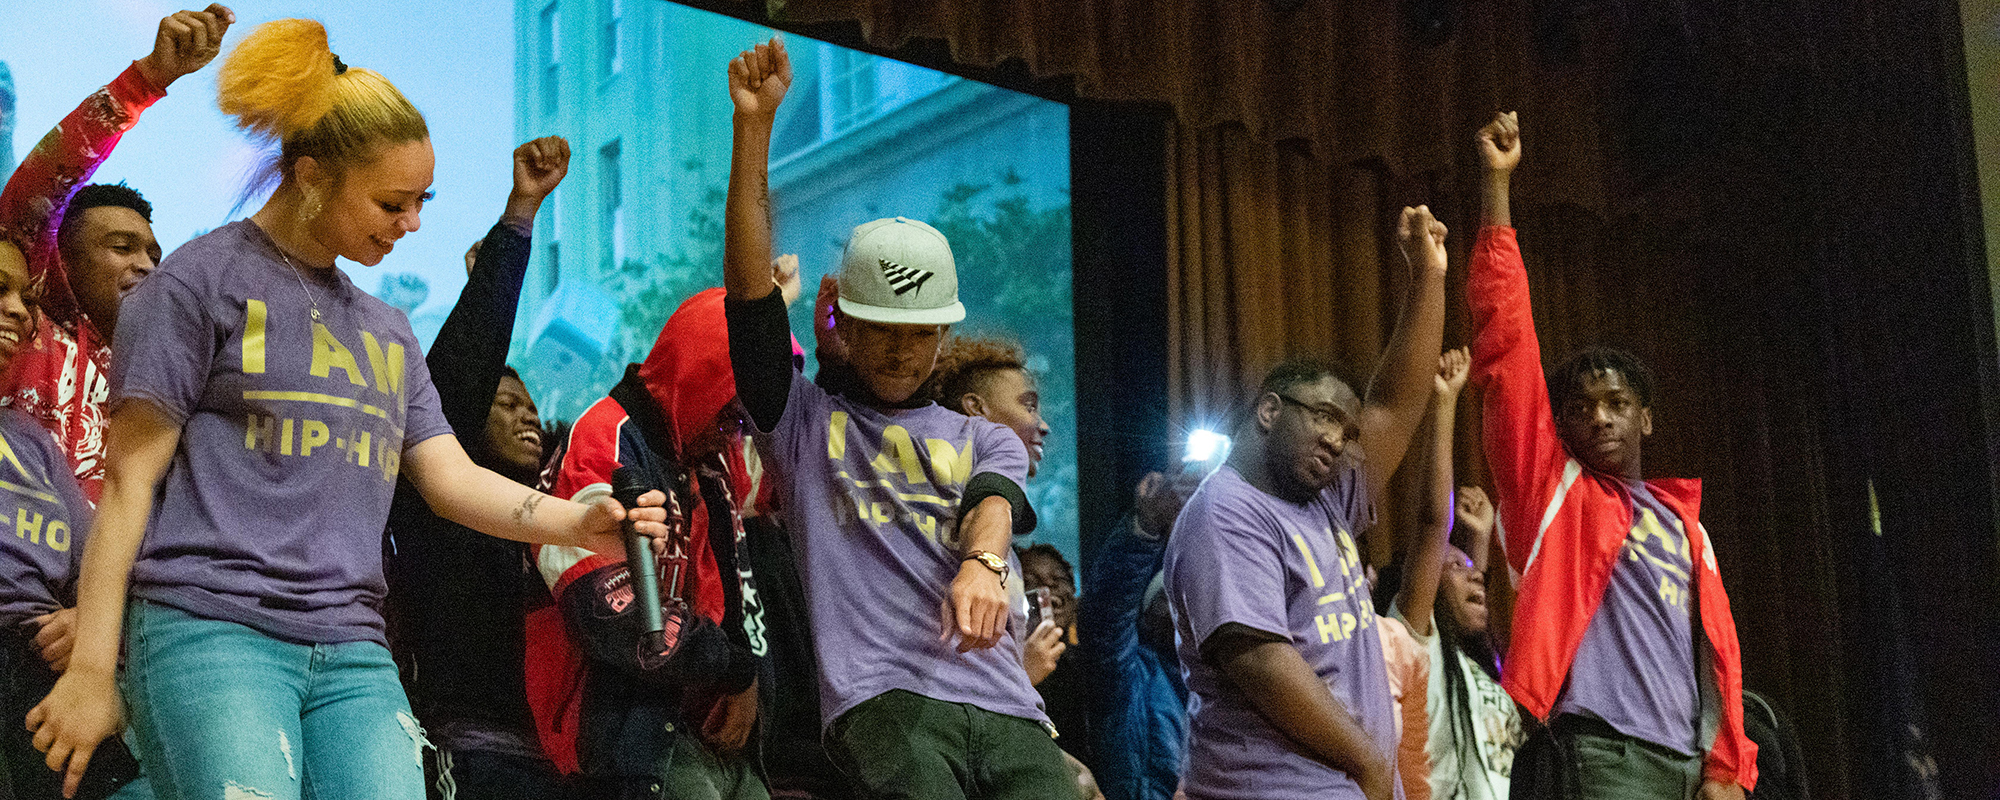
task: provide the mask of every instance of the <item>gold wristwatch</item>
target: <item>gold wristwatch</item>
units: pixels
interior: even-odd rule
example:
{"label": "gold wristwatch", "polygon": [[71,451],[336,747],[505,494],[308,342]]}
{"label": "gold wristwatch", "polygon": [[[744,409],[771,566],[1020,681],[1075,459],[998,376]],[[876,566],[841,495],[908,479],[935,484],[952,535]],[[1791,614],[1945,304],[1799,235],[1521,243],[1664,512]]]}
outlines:
{"label": "gold wristwatch", "polygon": [[992,552],[981,550],[973,550],[967,552],[960,561],[976,560],[982,565],[999,575],[1004,586],[1007,582],[1011,569],[1005,558]]}

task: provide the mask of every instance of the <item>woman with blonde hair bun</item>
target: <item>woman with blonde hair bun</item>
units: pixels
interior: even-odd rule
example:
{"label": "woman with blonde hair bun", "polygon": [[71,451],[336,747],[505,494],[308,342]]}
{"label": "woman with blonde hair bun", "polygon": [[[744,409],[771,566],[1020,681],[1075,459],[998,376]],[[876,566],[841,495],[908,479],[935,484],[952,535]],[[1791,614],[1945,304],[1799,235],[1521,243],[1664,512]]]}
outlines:
{"label": "woman with blonde hair bun", "polygon": [[[589,506],[551,498],[471,463],[445,421],[418,344],[404,315],[358,289],[334,263],[339,257],[372,267],[418,226],[435,163],[423,117],[386,78],[340,61],[317,21],[281,20],[258,27],[231,52],[218,77],[219,104],[247,133],[276,147],[258,188],[276,186],[260,211],[187,243],[124,303],[115,340],[106,483],[80,577],[77,634],[69,669],[26,720],[51,768],[66,772],[66,792],[73,792],[97,745],[129,719],[145,771],[161,798],[421,798],[423,732],[411,714],[384,639],[382,533],[399,473],[407,477],[437,515],[482,532],[515,540],[617,551],[628,516],[643,535],[664,535],[663,494],[651,492],[629,513],[609,498]],[[121,631],[127,662],[118,674]]]}

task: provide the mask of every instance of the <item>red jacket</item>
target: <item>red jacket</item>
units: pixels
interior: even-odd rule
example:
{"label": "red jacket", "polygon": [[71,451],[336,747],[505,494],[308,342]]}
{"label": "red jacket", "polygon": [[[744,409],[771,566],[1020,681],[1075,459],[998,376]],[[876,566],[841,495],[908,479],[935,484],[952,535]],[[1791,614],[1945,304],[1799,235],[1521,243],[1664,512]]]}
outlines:
{"label": "red jacket", "polygon": [[[1483,390],[1485,452],[1494,477],[1503,541],[1511,565],[1521,573],[1511,642],[1504,666],[1502,686],[1527,710],[1546,721],[1562,690],[1581,640],[1608,587],[1613,567],[1632,526],[1632,499],[1621,480],[1592,471],[1564,451],[1553,417],[1533,322],[1527,278],[1513,228],[1483,228],[1473,251],[1469,292],[1474,326],[1472,381]],[[1721,701],[1721,727],[1705,761],[1708,779],[1755,788],[1757,748],[1744,733],[1739,645],[1728,601],[1707,533],[1699,523],[1700,482],[1689,478],[1647,481],[1649,491],[1678,516],[1691,539],[1702,629],[1713,649],[1714,683]]]}
{"label": "red jacket", "polygon": [[[664,458],[692,470],[704,465],[717,468],[728,484],[728,514],[753,517],[772,496],[754,448],[741,435],[731,434],[721,455],[705,457],[700,465],[680,459],[680,453],[717,424],[718,416],[735,399],[736,389],[729,360],[722,289],[710,289],[691,297],[670,317],[646,359],[621,387],[635,378],[643,383],[645,399],[625,395],[625,402],[646,405],[669,430],[661,452],[648,441],[638,410],[620,404],[620,389],[591,406],[575,423],[551,494],[574,498],[599,485],[608,490],[613,471],[624,465],[651,476]],[[529,701],[545,751],[562,772],[592,771],[605,765],[587,763],[592,730],[611,738],[624,726],[585,718],[587,671],[612,668],[584,656],[587,643],[630,657],[633,634],[607,618],[595,621],[603,630],[566,628],[560,606],[570,591],[591,591],[591,576],[613,566],[622,574],[623,552],[594,553],[578,547],[540,546],[535,551],[537,565],[559,606],[533,612],[528,619],[527,676]],[[683,596],[694,612],[725,634],[683,644],[683,652],[701,651],[712,671],[659,679],[674,683],[696,725],[706,719],[719,697],[713,686],[726,685],[732,694],[755,675],[753,658],[764,654],[761,613],[743,547],[741,524],[733,525],[735,542],[713,537],[711,502],[699,490],[678,494],[689,535]]]}

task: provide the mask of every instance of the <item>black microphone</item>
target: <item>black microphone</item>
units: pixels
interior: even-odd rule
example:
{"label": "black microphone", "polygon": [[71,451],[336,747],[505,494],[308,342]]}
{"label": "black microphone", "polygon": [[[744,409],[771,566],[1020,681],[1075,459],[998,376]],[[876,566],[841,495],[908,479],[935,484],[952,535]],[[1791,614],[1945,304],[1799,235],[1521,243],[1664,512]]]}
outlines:
{"label": "black microphone", "polygon": [[[642,627],[640,653],[657,654],[666,650],[658,576],[654,556],[648,538],[638,532],[634,521],[628,517],[622,524],[628,569],[634,591],[634,602],[638,605]],[[620,466],[612,474],[612,497],[629,511],[637,506],[639,497],[650,489],[639,468]]]}

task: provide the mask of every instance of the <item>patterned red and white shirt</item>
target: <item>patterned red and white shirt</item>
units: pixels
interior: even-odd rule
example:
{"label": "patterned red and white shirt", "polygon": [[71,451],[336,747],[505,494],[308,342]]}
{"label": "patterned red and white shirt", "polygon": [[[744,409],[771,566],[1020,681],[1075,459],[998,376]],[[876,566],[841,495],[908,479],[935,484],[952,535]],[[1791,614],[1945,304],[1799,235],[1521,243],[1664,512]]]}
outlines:
{"label": "patterned red and white shirt", "polygon": [[91,177],[146,108],[165,95],[165,90],[152,86],[134,65],[84,100],[25,157],[0,193],[0,223],[27,245],[26,255],[31,277],[42,284],[41,317],[34,339],[18,353],[0,383],[0,404],[22,410],[52,432],[71,463],[88,499],[94,504],[101,492],[110,358],[109,331],[102,331],[80,310],[59,253],[56,237],[62,216],[74,192]]}

